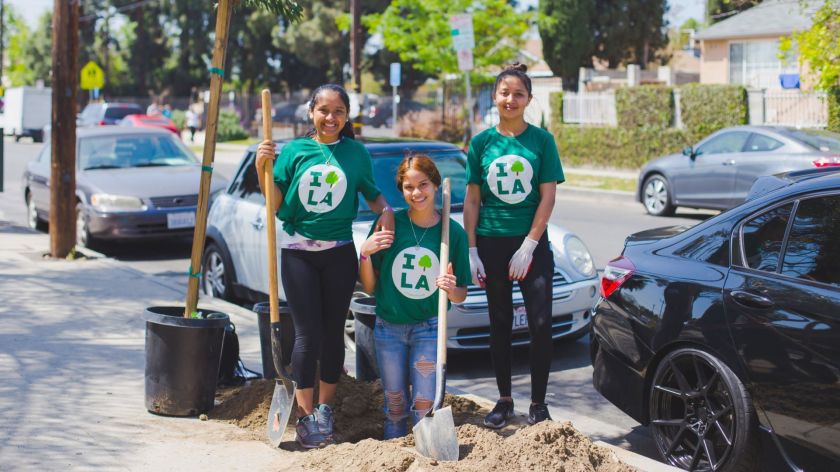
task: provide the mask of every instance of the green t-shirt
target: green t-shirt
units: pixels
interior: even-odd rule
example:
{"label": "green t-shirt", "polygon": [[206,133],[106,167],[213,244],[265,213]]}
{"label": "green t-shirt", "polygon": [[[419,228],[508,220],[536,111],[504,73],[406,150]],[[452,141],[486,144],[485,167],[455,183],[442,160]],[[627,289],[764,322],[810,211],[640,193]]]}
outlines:
{"label": "green t-shirt", "polygon": [[540,200],[539,185],[548,182],[561,182],[565,180],[558,151],[553,137],[549,132],[529,124],[524,132],[514,137],[503,136],[493,127],[481,132],[472,139],[468,154],[467,177],[469,184],[481,185],[481,205],[476,234],[484,236],[519,236],[528,234]]}
{"label": "green t-shirt", "polygon": [[[417,323],[437,316],[438,300],[436,282],[440,269],[440,262],[439,258],[442,226],[440,222],[433,227],[425,228],[413,225],[408,216],[407,210],[401,210],[395,213],[395,237],[391,248],[370,255],[373,268],[379,272],[375,291],[377,315],[390,323],[403,324]],[[467,236],[462,226],[450,218],[449,248],[450,258],[458,286],[469,286],[471,279]],[[415,235],[420,240],[419,247],[415,239]],[[369,235],[373,233],[375,223],[371,228]]]}
{"label": "green t-shirt", "polygon": [[284,222],[283,229],[290,235],[297,233],[311,239],[331,241],[352,241],[352,221],[356,218],[359,204],[358,192],[362,193],[367,200],[372,201],[381,194],[374,181],[370,154],[362,144],[352,139],[344,138],[334,145],[321,145],[310,137],[294,139],[283,147],[274,165],[274,181],[283,193],[284,201],[276,215]]}

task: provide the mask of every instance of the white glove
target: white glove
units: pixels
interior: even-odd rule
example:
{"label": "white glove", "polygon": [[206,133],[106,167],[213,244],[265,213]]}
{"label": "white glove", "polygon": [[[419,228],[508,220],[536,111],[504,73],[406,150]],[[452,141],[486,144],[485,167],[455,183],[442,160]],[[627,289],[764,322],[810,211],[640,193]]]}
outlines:
{"label": "white glove", "polygon": [[521,280],[525,278],[530,268],[533,258],[533,252],[539,243],[531,238],[526,237],[520,247],[513,256],[509,264],[509,277],[513,280]]}
{"label": "white glove", "polygon": [[485,270],[483,264],[480,258],[476,247],[469,247],[470,267],[473,284],[484,288]]}

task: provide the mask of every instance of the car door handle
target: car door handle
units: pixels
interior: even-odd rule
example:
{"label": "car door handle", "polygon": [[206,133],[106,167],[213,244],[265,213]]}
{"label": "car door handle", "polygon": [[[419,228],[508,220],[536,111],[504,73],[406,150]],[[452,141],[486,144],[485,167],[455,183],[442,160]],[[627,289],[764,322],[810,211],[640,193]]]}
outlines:
{"label": "car door handle", "polygon": [[254,228],[258,230],[260,230],[264,227],[264,223],[262,219],[258,217],[253,221],[251,223]]}
{"label": "car door handle", "polygon": [[729,293],[735,301],[741,305],[753,308],[765,309],[773,307],[776,304],[768,298],[745,291],[734,290]]}
{"label": "car door handle", "polygon": [[731,159],[730,160],[722,162],[722,165],[727,166],[731,166],[736,164],[736,161]]}

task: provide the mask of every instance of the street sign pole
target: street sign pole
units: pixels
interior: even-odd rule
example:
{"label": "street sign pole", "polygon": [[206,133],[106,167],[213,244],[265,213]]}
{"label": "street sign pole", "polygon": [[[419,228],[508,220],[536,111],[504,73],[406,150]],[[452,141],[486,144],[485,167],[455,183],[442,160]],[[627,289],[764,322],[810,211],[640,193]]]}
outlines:
{"label": "street sign pole", "polygon": [[399,98],[397,93],[397,89],[401,83],[401,63],[390,63],[390,84],[392,87],[392,127],[396,129],[398,114],[398,106]]}
{"label": "street sign pole", "polygon": [[474,134],[474,113],[472,101],[471,85],[470,76],[470,72],[466,70],[465,74],[466,88],[466,101],[468,112],[468,117],[469,121],[468,126],[468,133],[469,135],[467,141],[471,139]]}
{"label": "street sign pole", "polygon": [[473,23],[471,14],[459,14],[450,16],[450,25],[454,48],[457,54],[459,69],[464,72],[465,76],[466,94],[466,103],[468,119],[466,137],[465,141],[469,141],[474,134],[474,119],[470,78],[470,71],[474,68],[473,61],[473,50],[475,46],[474,37]]}

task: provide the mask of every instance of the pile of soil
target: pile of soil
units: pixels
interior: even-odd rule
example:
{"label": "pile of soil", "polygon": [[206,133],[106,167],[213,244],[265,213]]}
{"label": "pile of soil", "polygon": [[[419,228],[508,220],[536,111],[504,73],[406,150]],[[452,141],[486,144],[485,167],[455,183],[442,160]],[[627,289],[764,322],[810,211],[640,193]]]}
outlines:
{"label": "pile of soil", "polygon": [[[570,472],[626,472],[635,470],[619,461],[609,449],[593,444],[590,439],[575,429],[571,423],[545,422],[528,427],[523,414],[513,418],[507,427],[496,431],[479,426],[489,410],[467,398],[447,394],[444,403],[452,408],[458,436],[460,455],[458,463],[437,462],[416,454],[413,435],[383,442],[383,392],[380,382],[364,383],[343,374],[339,382],[334,402],[336,444],[317,450],[305,451],[294,442],[294,422],[298,414],[293,414],[281,445],[284,450],[302,451],[295,461],[297,468],[316,470],[400,471],[451,470],[483,472],[521,470],[560,470]],[[267,417],[275,382],[271,380],[258,380],[241,387],[218,391],[216,407],[208,414],[210,419],[228,422],[246,430],[253,439],[265,441]]]}

